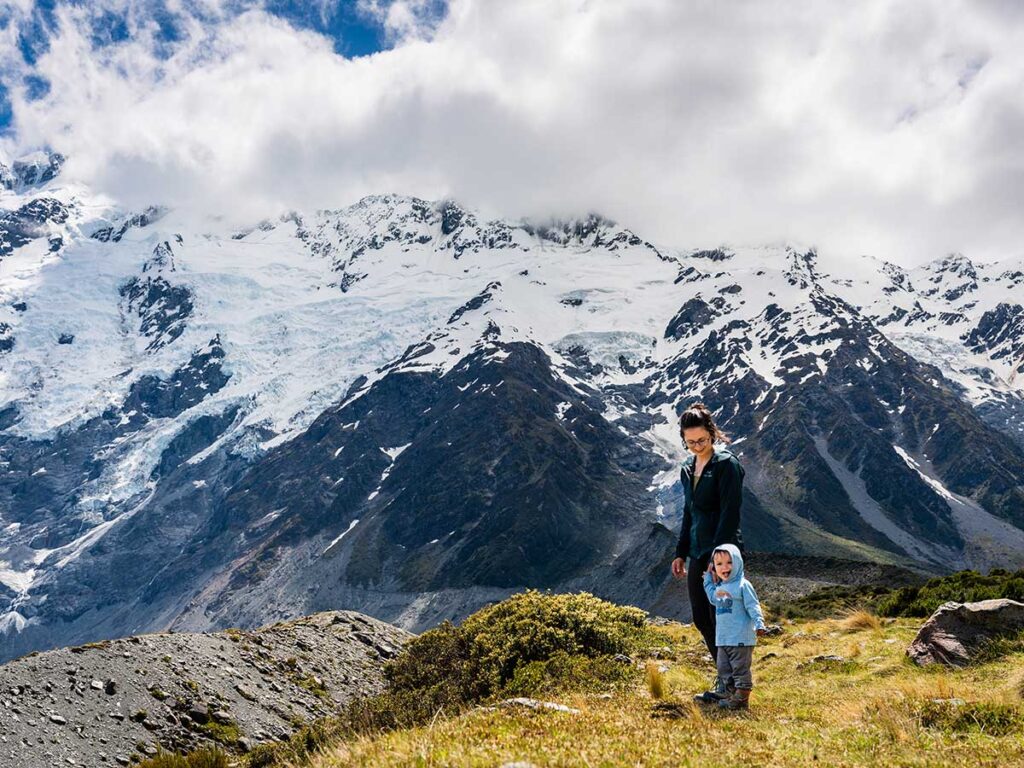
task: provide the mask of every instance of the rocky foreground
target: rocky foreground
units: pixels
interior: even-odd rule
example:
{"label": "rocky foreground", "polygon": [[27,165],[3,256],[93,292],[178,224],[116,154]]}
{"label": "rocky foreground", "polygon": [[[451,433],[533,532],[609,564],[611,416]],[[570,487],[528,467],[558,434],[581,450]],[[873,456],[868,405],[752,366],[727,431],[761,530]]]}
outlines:
{"label": "rocky foreground", "polygon": [[391,625],[351,611],[326,612],[249,631],[235,630],[206,634],[176,633],[135,636],[25,656],[0,667],[0,763],[7,768],[52,768],[56,766],[126,765],[160,750],[189,751],[211,741],[242,752],[261,742],[286,738],[300,723],[325,715],[355,697],[373,694],[383,687],[382,667],[412,635]]}

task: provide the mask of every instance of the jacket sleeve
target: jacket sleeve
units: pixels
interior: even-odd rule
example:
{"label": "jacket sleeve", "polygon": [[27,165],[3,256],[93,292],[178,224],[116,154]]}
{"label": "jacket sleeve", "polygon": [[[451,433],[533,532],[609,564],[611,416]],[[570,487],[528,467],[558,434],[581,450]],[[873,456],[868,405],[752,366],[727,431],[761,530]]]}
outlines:
{"label": "jacket sleeve", "polygon": [[[684,500],[684,507],[681,531],[675,552],[675,557],[686,559],[688,555],[690,547],[690,529],[692,525],[692,517],[689,506],[685,504],[686,493],[684,488],[683,492]],[[686,484],[687,480],[684,470],[681,470],[681,482]]]}
{"label": "jacket sleeve", "polygon": [[714,538],[713,545],[717,547],[722,544],[729,543],[738,544],[738,533],[740,525],[740,510],[742,499],[743,469],[735,459],[724,462],[717,478],[720,504],[718,523]]}
{"label": "jacket sleeve", "polygon": [[755,629],[764,629],[766,626],[763,616],[762,610],[755,590],[752,584],[744,579],[742,586],[742,591],[744,608],[748,615],[755,622]]}
{"label": "jacket sleeve", "polygon": [[715,583],[710,572],[705,571],[703,575],[703,585],[709,601],[713,606],[718,604],[715,595],[715,593],[718,587]]}

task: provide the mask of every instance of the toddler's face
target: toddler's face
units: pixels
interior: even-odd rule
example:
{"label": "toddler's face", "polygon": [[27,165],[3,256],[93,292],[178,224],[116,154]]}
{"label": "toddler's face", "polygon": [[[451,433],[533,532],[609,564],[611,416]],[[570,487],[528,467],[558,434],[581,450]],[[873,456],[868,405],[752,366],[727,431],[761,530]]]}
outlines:
{"label": "toddler's face", "polygon": [[732,572],[732,557],[726,552],[716,552],[714,555],[714,565],[717,576],[722,580],[728,580]]}

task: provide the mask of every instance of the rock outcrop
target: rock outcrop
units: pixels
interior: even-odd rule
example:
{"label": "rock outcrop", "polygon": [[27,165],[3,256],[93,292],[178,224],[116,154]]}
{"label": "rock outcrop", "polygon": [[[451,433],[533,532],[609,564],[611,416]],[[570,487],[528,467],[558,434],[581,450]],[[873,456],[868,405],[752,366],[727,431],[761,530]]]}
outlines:
{"label": "rock outcrop", "polygon": [[990,641],[1024,632],[1024,603],[1006,599],[994,599],[970,603],[948,602],[939,607],[923,626],[907,650],[908,656],[916,663],[923,666],[936,663],[957,667],[965,666],[975,660],[978,654]]}
{"label": "rock outcrop", "polygon": [[252,631],[232,630],[207,634],[178,633],[141,635],[25,656],[0,667],[0,763],[8,768],[47,768],[58,765],[126,765],[159,749],[188,751],[214,741],[231,751],[242,752],[261,742],[287,738],[301,723],[326,715],[355,697],[373,694],[383,687],[382,667],[412,635],[398,628],[354,612],[340,611],[322,613]]}

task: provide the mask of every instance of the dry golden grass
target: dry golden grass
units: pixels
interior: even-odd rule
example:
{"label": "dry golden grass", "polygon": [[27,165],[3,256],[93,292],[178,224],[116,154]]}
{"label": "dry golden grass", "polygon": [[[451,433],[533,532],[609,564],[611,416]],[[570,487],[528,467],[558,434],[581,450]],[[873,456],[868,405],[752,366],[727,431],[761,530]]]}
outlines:
{"label": "dry golden grass", "polygon": [[[985,706],[1024,708],[1020,695],[1024,674],[1024,653],[960,671],[919,669],[907,661],[904,650],[916,632],[917,622],[903,619],[856,636],[857,653],[850,659],[853,642],[833,621],[798,623],[787,628],[787,635],[762,641],[755,652],[755,688],[748,713],[728,713],[693,705],[691,695],[707,687],[715,670],[700,649],[700,640],[693,628],[669,627],[665,634],[678,659],[662,677],[661,686],[652,686],[650,673],[639,677],[635,688],[604,698],[577,692],[551,698],[580,710],[579,714],[515,709],[475,710],[457,718],[441,718],[427,727],[353,739],[314,761],[313,768],[339,768],[352,766],[493,767],[524,760],[538,766],[773,766],[993,766],[1024,765],[1024,729],[997,736],[980,729],[947,730],[922,724],[921,711],[933,700],[955,700]],[[815,657],[832,654],[847,655],[849,663],[833,666],[807,663]]]}
{"label": "dry golden grass", "polygon": [[878,617],[866,610],[855,610],[847,614],[844,618],[839,621],[839,626],[844,630],[848,632],[853,632],[865,630],[879,631],[882,627],[881,621]]}
{"label": "dry golden grass", "polygon": [[656,700],[662,700],[665,696],[665,678],[657,662],[651,661],[647,663],[645,677],[648,690],[652,698]]}

